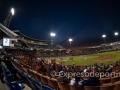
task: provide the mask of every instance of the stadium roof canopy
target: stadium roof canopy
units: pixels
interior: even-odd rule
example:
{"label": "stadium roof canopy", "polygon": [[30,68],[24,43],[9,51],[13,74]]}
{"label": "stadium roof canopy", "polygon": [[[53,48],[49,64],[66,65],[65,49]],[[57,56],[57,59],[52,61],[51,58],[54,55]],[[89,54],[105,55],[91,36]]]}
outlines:
{"label": "stadium roof canopy", "polygon": [[23,34],[18,30],[13,30],[13,32],[14,32],[21,36],[21,37],[25,37],[23,38],[34,41],[45,42],[49,42],[46,40],[41,40],[32,38],[27,36]]}
{"label": "stadium roof canopy", "polygon": [[6,27],[0,23],[0,30],[7,35],[12,38],[18,38],[20,36],[18,35]]}

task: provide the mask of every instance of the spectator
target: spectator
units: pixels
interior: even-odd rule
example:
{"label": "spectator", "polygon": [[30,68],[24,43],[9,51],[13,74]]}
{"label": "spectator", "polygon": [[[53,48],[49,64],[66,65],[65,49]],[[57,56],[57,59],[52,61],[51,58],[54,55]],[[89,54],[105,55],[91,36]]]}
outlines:
{"label": "spectator", "polygon": [[89,80],[84,81],[83,84],[85,86],[99,86],[100,83],[99,78],[100,77],[96,77],[95,74],[97,72],[99,72],[98,69],[95,68],[93,71],[93,73],[92,71],[88,79]]}
{"label": "spectator", "polygon": [[4,61],[3,63],[1,59],[0,62],[1,60],[0,65],[0,78],[2,83],[5,83],[3,73],[2,66],[2,62],[4,66],[5,65]]}
{"label": "spectator", "polygon": [[83,84],[83,79],[81,77],[75,76],[75,79],[73,76],[72,79],[70,81],[70,85],[78,85],[82,86]]}
{"label": "spectator", "polygon": [[40,72],[41,67],[40,66],[38,63],[35,68],[36,71]]}

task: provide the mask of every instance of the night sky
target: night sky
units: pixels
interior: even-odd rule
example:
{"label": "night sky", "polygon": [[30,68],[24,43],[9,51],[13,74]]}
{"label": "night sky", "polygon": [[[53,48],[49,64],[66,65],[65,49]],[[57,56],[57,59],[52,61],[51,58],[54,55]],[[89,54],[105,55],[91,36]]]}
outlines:
{"label": "night sky", "polygon": [[38,39],[42,40],[46,40],[50,41],[50,32],[54,32],[56,33],[55,42],[57,44],[64,45],[62,46],[68,47],[69,45],[68,38],[72,38],[73,39],[72,46],[84,46],[95,45],[99,45],[104,42],[103,37],[102,39],[102,34],[106,34],[107,35],[106,40],[106,42],[111,42],[116,41],[116,37],[114,36],[114,32],[116,32],[116,31],[120,33],[120,1],[118,0],[0,0],[0,23],[2,23],[5,18],[8,14],[10,10],[11,6],[15,8],[15,14],[12,19],[11,21],[10,28],[12,30],[19,30],[24,34],[27,36]]}

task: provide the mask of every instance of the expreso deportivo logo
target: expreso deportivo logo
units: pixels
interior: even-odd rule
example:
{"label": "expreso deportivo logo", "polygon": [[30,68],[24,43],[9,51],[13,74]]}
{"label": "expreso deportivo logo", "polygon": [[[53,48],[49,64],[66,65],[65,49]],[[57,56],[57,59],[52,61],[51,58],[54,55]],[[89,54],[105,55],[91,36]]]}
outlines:
{"label": "expreso deportivo logo", "polygon": [[110,76],[115,77],[119,77],[120,75],[120,73],[113,72],[111,73],[106,72],[106,73],[101,72],[99,73],[100,72],[91,73],[85,72],[87,73],[81,72],[83,73],[78,72],[72,73],[74,72],[66,72],[66,73],[62,71],[58,72],[53,71],[49,74],[53,77],[57,76],[62,77],[76,77],[74,76],[79,77],[101,77],[99,78],[106,77],[112,77]]}

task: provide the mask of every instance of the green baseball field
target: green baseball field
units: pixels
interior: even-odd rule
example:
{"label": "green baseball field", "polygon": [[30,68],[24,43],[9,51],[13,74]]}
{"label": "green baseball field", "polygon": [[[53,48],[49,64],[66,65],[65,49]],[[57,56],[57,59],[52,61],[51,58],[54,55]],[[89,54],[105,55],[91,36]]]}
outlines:
{"label": "green baseball field", "polygon": [[55,58],[57,63],[61,63],[62,62],[64,64],[68,65],[72,65],[73,63],[78,66],[86,66],[93,65],[95,62],[99,64],[102,63],[106,64],[110,64],[115,63],[115,62],[120,60],[120,51],[113,51],[109,52],[105,52],[97,54],[86,55],[74,56],[68,56],[60,58],[58,57]]}

